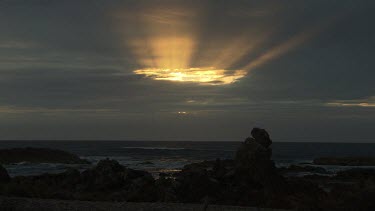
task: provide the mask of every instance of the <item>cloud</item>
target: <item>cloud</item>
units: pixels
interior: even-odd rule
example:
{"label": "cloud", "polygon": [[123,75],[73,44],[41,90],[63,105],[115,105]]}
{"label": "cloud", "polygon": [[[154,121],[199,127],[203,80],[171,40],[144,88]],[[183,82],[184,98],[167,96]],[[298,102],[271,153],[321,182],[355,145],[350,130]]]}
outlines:
{"label": "cloud", "polygon": [[178,82],[188,82],[201,84],[206,85],[224,85],[234,83],[246,75],[246,72],[242,70],[238,70],[230,71],[222,69],[216,69],[212,67],[207,68],[191,68],[183,69],[185,68],[171,69],[161,69],[155,68],[135,70],[134,73],[137,74],[144,75],[147,77],[157,80],[164,80]]}
{"label": "cloud", "polygon": [[0,106],[0,114],[25,114],[32,113],[47,114],[51,115],[55,114],[62,114],[67,115],[77,113],[82,115],[83,114],[88,113],[92,114],[95,113],[111,113],[116,111],[117,110],[109,109],[92,109],[74,108],[68,109],[70,108],[48,108],[32,107],[26,108],[28,107],[22,107]]}
{"label": "cloud", "polygon": [[358,107],[371,108],[375,108],[375,97],[370,97],[366,99],[362,99],[344,100],[338,100],[330,102],[327,103],[328,106],[346,107]]}
{"label": "cloud", "polygon": [[34,43],[26,42],[22,41],[10,40],[6,41],[2,40],[4,41],[0,41],[0,49],[3,48],[10,50],[8,49],[22,49],[35,48],[37,45]]}
{"label": "cloud", "polygon": [[[242,140],[252,125],[259,125],[270,128],[278,141],[283,137],[288,141],[319,135],[322,141],[330,138],[350,137],[349,129],[356,128],[366,138],[373,136],[374,115],[368,110],[373,108],[375,90],[374,81],[374,44],[375,30],[372,26],[374,2],[359,2],[293,1],[289,4],[272,1],[149,1],[125,0],[121,1],[77,1],[73,3],[68,1],[21,1],[3,1],[0,10],[0,26],[3,30],[0,36],[0,90],[1,102],[0,139],[11,138],[99,138],[172,139],[182,137],[186,139],[235,140]],[[328,27],[316,26],[342,12],[343,8],[349,14]],[[250,74],[234,70],[247,70],[243,67],[250,69]],[[186,111],[189,115],[177,115]],[[223,86],[201,86],[214,84]]]}

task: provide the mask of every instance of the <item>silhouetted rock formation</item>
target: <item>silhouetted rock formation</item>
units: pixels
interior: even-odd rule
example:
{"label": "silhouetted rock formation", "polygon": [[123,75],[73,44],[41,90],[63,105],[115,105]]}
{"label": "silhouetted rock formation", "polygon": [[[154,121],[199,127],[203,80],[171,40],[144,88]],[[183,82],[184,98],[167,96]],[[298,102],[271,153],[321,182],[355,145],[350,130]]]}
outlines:
{"label": "silhouetted rock formation", "polygon": [[8,173],[4,167],[0,165],[0,183],[6,183],[10,181],[10,177],[9,177]]}
{"label": "silhouetted rock formation", "polygon": [[83,159],[80,159],[78,156],[71,153],[60,150],[43,148],[31,148],[26,148],[2,149],[0,149],[0,163],[2,164],[17,163],[21,162],[42,163],[55,163],[76,164],[88,164],[89,162]]}
{"label": "silhouetted rock formation", "polygon": [[268,134],[264,129],[254,128],[251,133],[254,138],[247,138],[244,143],[242,143],[236,153],[235,159],[237,179],[246,182],[258,183],[264,186],[265,189],[272,192],[277,191],[283,191],[285,187],[285,183],[282,178],[282,177],[278,175],[277,170],[274,163],[271,159],[272,151],[269,147],[272,143],[272,142]]}
{"label": "silhouetted rock formation", "polygon": [[336,176],[312,175],[301,177],[283,177],[278,173],[299,172],[306,171],[320,173],[325,173],[324,169],[308,166],[292,166],[285,168],[277,169],[271,159],[272,152],[270,147],[272,142],[266,130],[255,128],[252,132],[252,138],[248,138],[242,143],[237,152],[234,160],[225,160],[207,161],[186,165],[181,171],[173,175],[161,174],[159,178],[155,180],[148,172],[130,169],[121,165],[117,161],[108,159],[100,161],[95,167],[81,172],[74,169],[70,169],[63,173],[57,174],[45,174],[37,176],[21,176],[10,178],[5,169],[0,167],[0,195],[15,196],[100,201],[162,202],[206,203],[214,204],[253,206],[279,208],[293,208],[299,210],[375,210],[375,171],[366,169],[351,170],[340,172]]}
{"label": "silhouetted rock formation", "polygon": [[78,170],[70,169],[63,173],[57,174],[44,174],[36,176],[19,176],[12,178],[10,182],[3,187],[3,194],[11,196],[22,196],[27,197],[50,198],[69,199],[88,200],[109,200],[132,201],[156,201],[157,195],[154,178],[148,172],[129,169],[121,165],[116,160],[102,160],[94,168],[86,170],[81,173]]}
{"label": "silhouetted rock formation", "polygon": [[270,139],[269,135],[266,131],[265,129],[255,128],[253,128],[251,132],[251,134],[253,138],[256,142],[260,144],[264,147],[267,148],[272,144],[272,140]]}

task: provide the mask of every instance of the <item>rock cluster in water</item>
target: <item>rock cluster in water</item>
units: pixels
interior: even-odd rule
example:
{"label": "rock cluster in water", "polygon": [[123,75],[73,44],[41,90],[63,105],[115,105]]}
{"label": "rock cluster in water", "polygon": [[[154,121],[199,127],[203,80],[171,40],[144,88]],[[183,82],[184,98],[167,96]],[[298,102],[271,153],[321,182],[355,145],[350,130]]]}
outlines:
{"label": "rock cluster in water", "polygon": [[8,196],[83,200],[102,201],[162,202],[202,203],[280,208],[290,208],[304,210],[375,210],[375,172],[371,170],[351,170],[339,173],[332,177],[317,175],[301,177],[285,177],[281,175],[286,172],[295,172],[302,171],[307,168],[324,174],[324,169],[312,167],[302,167],[292,166],[288,168],[277,169],[271,159],[272,151],[270,147],[272,143],[268,133],[262,129],[254,128],[251,133],[252,137],[245,140],[240,146],[233,160],[224,160],[208,161],[187,165],[179,172],[172,175],[162,174],[156,179],[148,172],[131,169],[121,165],[115,160],[102,160],[93,168],[80,172],[74,169],[58,174],[45,174],[37,176],[21,176],[10,178],[4,168],[0,167],[0,194]]}

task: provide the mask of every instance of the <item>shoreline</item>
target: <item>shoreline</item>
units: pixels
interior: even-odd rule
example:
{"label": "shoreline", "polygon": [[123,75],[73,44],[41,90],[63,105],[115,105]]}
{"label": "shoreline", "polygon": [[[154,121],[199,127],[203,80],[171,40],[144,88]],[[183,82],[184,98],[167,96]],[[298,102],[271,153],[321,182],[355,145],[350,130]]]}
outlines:
{"label": "shoreline", "polygon": [[[326,170],[321,167],[292,165],[287,167],[278,168],[272,158],[272,141],[264,129],[254,128],[251,136],[239,145],[233,158],[211,160],[185,165],[181,171],[172,174],[160,173],[157,179],[150,172],[130,168],[115,160],[107,159],[101,160],[92,167],[82,171],[73,168],[59,174],[45,174],[34,176],[24,176],[10,177],[5,168],[1,167],[0,182],[0,194],[4,196],[4,202],[0,204],[0,208],[10,206],[9,210],[25,210],[41,202],[41,208],[33,208],[39,211],[50,206],[56,208],[65,206],[67,210],[83,210],[91,206],[94,210],[102,206],[109,206],[114,208],[102,210],[120,210],[122,204],[129,211],[131,206],[135,206],[134,210],[169,210],[158,206],[172,206],[171,210],[202,210],[206,207],[215,210],[240,210],[244,207],[259,210],[258,207],[266,207],[270,210],[279,209],[320,210],[367,210],[375,206],[372,198],[375,194],[375,169],[350,169],[330,176]],[[374,159],[353,158],[338,159],[334,157],[326,157],[318,162],[322,164],[347,163],[372,164]],[[304,172],[311,172],[314,174],[295,176]],[[20,205],[24,208],[11,209]],[[82,209],[75,206],[82,206]]]}

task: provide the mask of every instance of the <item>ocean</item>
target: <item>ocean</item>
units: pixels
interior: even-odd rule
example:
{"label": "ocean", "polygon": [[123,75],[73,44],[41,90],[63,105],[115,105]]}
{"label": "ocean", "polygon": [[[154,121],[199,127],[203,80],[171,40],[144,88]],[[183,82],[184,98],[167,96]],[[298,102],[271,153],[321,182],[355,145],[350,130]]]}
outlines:
{"label": "ocean", "polygon": [[[50,148],[59,149],[73,153],[92,162],[90,165],[84,164],[79,164],[75,165],[42,163],[38,164],[34,164],[25,162],[8,165],[3,165],[11,176],[28,175],[35,175],[43,173],[57,173],[65,171],[67,168],[72,167],[83,170],[91,167],[100,160],[108,158],[117,160],[120,163],[130,168],[146,170],[156,175],[161,172],[173,172],[177,171],[187,164],[206,160],[225,159],[233,159],[240,142],[203,142],[181,141],[0,141],[0,148],[34,147],[37,148]],[[375,156],[375,144],[359,143],[303,143],[281,142],[275,142],[272,144],[273,158],[277,166],[287,166],[291,164],[299,164],[310,165],[314,158],[325,156]],[[343,169],[354,167],[334,166],[323,166],[332,173]]]}

